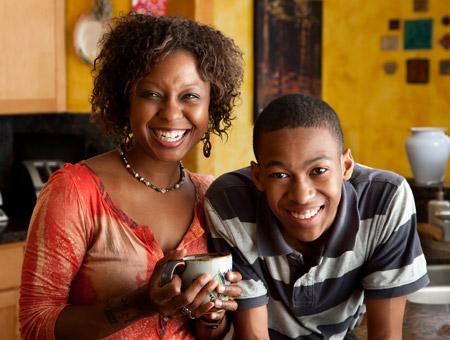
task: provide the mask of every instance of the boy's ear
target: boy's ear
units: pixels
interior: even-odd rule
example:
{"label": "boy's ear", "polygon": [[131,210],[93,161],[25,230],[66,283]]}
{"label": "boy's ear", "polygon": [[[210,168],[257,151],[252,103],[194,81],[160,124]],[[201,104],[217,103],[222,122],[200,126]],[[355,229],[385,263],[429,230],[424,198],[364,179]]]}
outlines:
{"label": "boy's ear", "polygon": [[261,179],[261,168],[259,164],[255,162],[251,161],[251,171],[252,179],[255,185],[259,191],[264,191],[264,187],[262,182]]}
{"label": "boy's ear", "polygon": [[343,173],[343,180],[349,180],[351,176],[353,171],[354,165],[354,160],[351,154],[351,149],[346,149],[348,150],[345,150],[341,157],[341,161]]}

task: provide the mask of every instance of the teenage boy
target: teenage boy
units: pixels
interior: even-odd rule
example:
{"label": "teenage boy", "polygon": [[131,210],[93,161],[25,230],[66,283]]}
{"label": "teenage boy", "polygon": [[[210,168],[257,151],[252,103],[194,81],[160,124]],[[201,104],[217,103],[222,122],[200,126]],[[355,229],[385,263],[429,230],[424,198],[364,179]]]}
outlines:
{"label": "teenage boy", "polygon": [[406,296],[429,283],[425,260],[416,230],[415,206],[411,190],[404,178],[391,172],[369,168],[355,163],[349,149],[343,151],[344,142],[339,120],[333,109],[320,99],[308,95],[296,94],[284,96],[271,102],[259,116],[254,126],[253,145],[256,161],[249,167],[226,174],[217,179],[206,193],[205,204],[207,220],[210,225],[212,246],[218,251],[227,251],[233,254],[234,269],[244,275],[240,285],[244,291],[238,301],[239,308],[233,315],[236,339],[344,339],[349,332],[361,322],[363,314],[367,313],[368,339],[401,339]]}

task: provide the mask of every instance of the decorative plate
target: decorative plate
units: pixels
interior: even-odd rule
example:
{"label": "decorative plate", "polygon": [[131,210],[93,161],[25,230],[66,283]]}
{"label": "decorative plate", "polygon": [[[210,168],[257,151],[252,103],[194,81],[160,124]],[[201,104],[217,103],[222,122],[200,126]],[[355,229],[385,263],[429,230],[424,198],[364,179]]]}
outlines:
{"label": "decorative plate", "polygon": [[75,51],[78,57],[86,64],[92,66],[95,58],[97,57],[99,51],[98,46],[99,41],[105,31],[104,21],[96,20],[89,12],[81,15],[75,25],[73,36],[73,42]]}

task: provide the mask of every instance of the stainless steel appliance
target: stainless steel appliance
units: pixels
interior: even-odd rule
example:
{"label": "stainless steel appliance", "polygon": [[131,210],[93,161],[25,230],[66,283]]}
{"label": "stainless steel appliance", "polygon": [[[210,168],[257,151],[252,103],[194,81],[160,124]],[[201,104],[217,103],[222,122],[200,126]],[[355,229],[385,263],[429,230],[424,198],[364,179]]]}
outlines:
{"label": "stainless steel appliance", "polygon": [[[36,124],[36,128],[45,132],[35,132],[28,119],[26,126],[14,126],[14,132],[12,136],[12,149],[8,155],[8,169],[4,171],[2,179],[4,184],[0,189],[3,195],[4,204],[3,209],[9,217],[10,222],[17,218],[28,220],[31,216],[35,206],[37,198],[50,177],[54,172],[63,167],[64,163],[75,164],[81,160],[95,155],[97,153],[91,153],[91,144],[85,143],[84,136],[85,126],[78,124],[76,119],[72,125],[66,126],[64,115],[57,114],[50,120],[40,118],[31,120],[32,124]],[[69,131],[68,133],[59,133],[58,130]],[[98,143],[92,143],[97,147]]]}
{"label": "stainless steel appliance", "polygon": [[4,227],[8,224],[9,219],[8,217],[1,207],[2,205],[3,207],[3,201],[2,196],[0,191],[0,231],[2,231]]}
{"label": "stainless steel appliance", "polygon": [[63,168],[64,164],[63,160],[27,160],[22,162],[23,163],[28,172],[37,198],[40,192],[52,174],[59,169]]}
{"label": "stainless steel appliance", "polygon": [[10,218],[15,217],[19,217],[29,219],[35,206],[38,197],[42,189],[54,172],[63,167],[64,163],[61,159],[42,158],[44,159],[31,159],[18,161],[14,163],[13,170],[13,178],[12,183],[4,194],[5,205],[4,210]]}

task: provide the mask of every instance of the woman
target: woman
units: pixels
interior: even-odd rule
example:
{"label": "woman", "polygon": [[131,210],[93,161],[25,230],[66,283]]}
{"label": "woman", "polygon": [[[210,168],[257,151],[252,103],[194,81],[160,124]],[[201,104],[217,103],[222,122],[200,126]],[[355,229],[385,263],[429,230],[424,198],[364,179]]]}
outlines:
{"label": "woman", "polygon": [[[222,135],[230,125],[232,108],[239,95],[243,72],[242,53],[233,41],[214,29],[183,18],[155,17],[132,13],[115,19],[112,30],[103,39],[101,52],[94,65],[95,79],[91,102],[94,116],[107,133],[124,136],[118,149],[72,165],[67,163],[64,169],[55,173],[41,192],[31,220],[23,268],[20,302],[21,335],[26,339],[96,339],[106,337],[110,339],[220,339],[229,328],[224,311],[234,311],[237,306],[233,298],[240,295],[240,288],[236,284],[241,278],[239,273],[228,274],[231,285],[220,285],[205,274],[199,278],[183,293],[178,275],[168,284],[161,287],[161,270],[167,261],[181,258],[187,254],[207,252],[203,215],[203,196],[213,177],[191,173],[183,168],[181,160],[199,141],[203,140],[205,157],[211,152],[210,133]],[[227,294],[231,299],[199,304],[214,290]],[[208,313],[212,307],[221,308],[222,312]]]}

